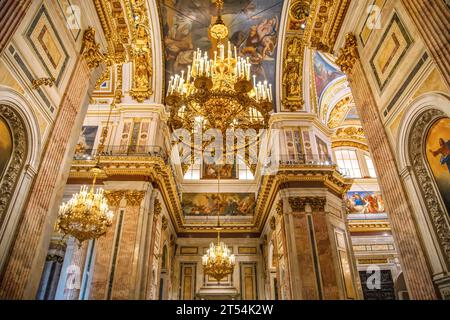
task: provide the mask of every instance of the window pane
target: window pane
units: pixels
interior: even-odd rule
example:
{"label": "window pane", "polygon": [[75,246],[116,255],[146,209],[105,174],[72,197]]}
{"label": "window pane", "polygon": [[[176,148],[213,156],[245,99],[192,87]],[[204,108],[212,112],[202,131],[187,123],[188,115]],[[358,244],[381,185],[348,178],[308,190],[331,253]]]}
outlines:
{"label": "window pane", "polygon": [[369,156],[365,155],[365,157],[368,169],[370,176],[371,177],[376,177],[376,174],[373,162],[371,158]]}

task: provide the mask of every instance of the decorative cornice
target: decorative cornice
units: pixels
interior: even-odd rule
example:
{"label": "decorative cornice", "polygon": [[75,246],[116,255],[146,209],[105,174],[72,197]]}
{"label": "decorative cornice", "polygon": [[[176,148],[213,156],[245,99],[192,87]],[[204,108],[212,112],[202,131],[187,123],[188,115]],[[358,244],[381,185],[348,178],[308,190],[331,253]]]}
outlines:
{"label": "decorative cornice", "polygon": [[[105,176],[99,176],[99,179],[105,179],[114,180],[115,177],[121,177],[126,176],[131,180],[136,177],[140,178],[144,177],[148,180],[154,182],[158,187],[160,191],[167,208],[176,228],[182,229],[184,224],[184,218],[182,214],[181,203],[171,166],[164,161],[161,157],[141,156],[102,156],[100,159],[100,164],[105,172]],[[95,161],[75,160],[72,163],[69,179],[88,179],[92,178],[91,168],[95,165]]]}
{"label": "decorative cornice", "polygon": [[364,151],[369,152],[369,148],[368,145],[364,144],[364,143],[352,141],[341,140],[339,141],[333,141],[332,144],[332,148],[347,147],[360,149]]}
{"label": "decorative cornice", "polygon": [[339,66],[341,70],[347,74],[351,73],[355,63],[359,58],[359,54],[357,45],[357,41],[355,35],[350,33],[345,36],[345,43],[343,48],[341,48],[339,57],[335,61],[338,66]]}
{"label": "decorative cornice", "polygon": [[350,188],[354,180],[344,178],[337,170],[335,166],[298,165],[294,165],[292,166],[280,166],[277,173],[272,175],[267,175],[262,178],[262,184],[259,193],[258,200],[256,204],[255,226],[259,231],[264,224],[269,214],[275,200],[276,196],[282,185],[291,182],[315,183],[320,182],[323,186],[338,195],[344,195]]}

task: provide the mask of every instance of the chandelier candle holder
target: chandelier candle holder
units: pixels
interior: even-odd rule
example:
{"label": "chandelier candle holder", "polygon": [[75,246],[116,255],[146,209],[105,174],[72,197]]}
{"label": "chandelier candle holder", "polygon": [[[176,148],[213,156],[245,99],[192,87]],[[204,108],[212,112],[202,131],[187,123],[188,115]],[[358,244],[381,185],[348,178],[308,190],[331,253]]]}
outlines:
{"label": "chandelier candle holder", "polygon": [[[169,124],[173,130],[183,128],[194,132],[197,125],[201,125],[204,130],[213,129],[219,129],[223,134],[228,129],[266,129],[268,125],[270,114],[273,110],[273,98],[272,85],[265,81],[257,81],[256,75],[252,75],[252,64],[250,58],[239,56],[237,47],[233,46],[230,41],[225,40],[228,35],[228,29],[224,24],[221,17],[223,1],[218,0],[216,4],[218,12],[218,17],[215,23],[209,29],[211,37],[217,41],[211,47],[213,48],[210,53],[197,49],[193,54],[192,64],[178,74],[171,76],[169,81],[166,99],[166,103],[170,108]],[[197,123],[200,118],[202,123]]]}
{"label": "chandelier candle holder", "polygon": [[228,275],[232,273],[235,265],[235,257],[225,243],[220,241],[220,231],[218,231],[217,244],[213,243],[210,244],[210,248],[208,249],[206,254],[202,258],[202,263],[204,268],[204,272],[215,279],[219,282]]}
{"label": "chandelier candle holder", "polygon": [[94,177],[92,186],[82,186],[79,193],[74,194],[70,200],[60,206],[57,225],[57,229],[65,236],[69,235],[77,239],[80,245],[86,240],[98,238],[106,233],[107,229],[112,225],[113,214],[110,210],[102,188],[95,189],[96,177],[102,171],[97,167],[93,169]]}

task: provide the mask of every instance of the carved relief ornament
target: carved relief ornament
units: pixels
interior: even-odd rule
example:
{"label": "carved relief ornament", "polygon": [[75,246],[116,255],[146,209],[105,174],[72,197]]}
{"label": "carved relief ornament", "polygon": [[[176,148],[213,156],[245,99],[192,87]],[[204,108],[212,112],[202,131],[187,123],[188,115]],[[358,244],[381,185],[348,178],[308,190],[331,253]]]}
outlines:
{"label": "carved relief ornament", "polygon": [[90,69],[94,69],[98,67],[105,59],[104,55],[100,51],[100,45],[96,42],[95,37],[95,31],[92,27],[88,27],[84,33],[83,38],[83,42],[81,51],[82,55],[86,61],[87,64]]}
{"label": "carved relief ornament", "polygon": [[430,125],[439,119],[446,116],[441,110],[431,109],[424,112],[415,122],[412,126],[412,130],[410,134],[408,147],[409,151],[412,169],[417,179],[419,188],[423,196],[423,198],[432,222],[440,245],[445,254],[448,263],[450,264],[450,229],[448,223],[448,217],[439,200],[439,196],[433,185],[433,179],[427,164],[427,159],[424,147],[424,138]]}
{"label": "carved relief ornament", "polygon": [[345,44],[343,48],[341,48],[340,54],[338,58],[336,59],[336,63],[344,73],[348,74],[351,73],[355,63],[359,58],[359,54],[357,44],[356,36],[350,33],[345,36]]}
{"label": "carved relief ornament", "polygon": [[12,151],[10,164],[6,169],[3,176],[0,176],[0,226],[2,224],[6,210],[7,210],[16,186],[20,174],[23,168],[27,154],[28,146],[25,129],[25,125],[19,115],[10,107],[6,105],[0,105],[0,117],[4,119],[10,128],[13,140],[13,151]]}

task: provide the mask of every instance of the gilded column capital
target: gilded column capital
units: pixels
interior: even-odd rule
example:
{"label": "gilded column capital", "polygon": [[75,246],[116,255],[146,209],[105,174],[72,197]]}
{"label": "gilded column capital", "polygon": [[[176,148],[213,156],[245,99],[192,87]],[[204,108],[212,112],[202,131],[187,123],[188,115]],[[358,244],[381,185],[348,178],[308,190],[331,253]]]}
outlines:
{"label": "gilded column capital", "polygon": [[107,199],[108,203],[111,207],[115,207],[119,206],[121,201],[123,198],[125,194],[125,192],[123,191],[105,191],[105,198]]}
{"label": "gilded column capital", "polygon": [[81,51],[82,56],[86,60],[87,64],[90,69],[94,69],[98,67],[105,59],[104,55],[100,51],[100,45],[96,42],[95,37],[95,31],[92,27],[88,27],[85,31],[83,37],[83,41]]}
{"label": "gilded column capital", "polygon": [[339,57],[337,58],[336,63],[341,69],[341,70],[347,74],[349,74],[352,70],[356,61],[356,60],[360,58],[357,45],[357,41],[355,35],[351,33],[348,33],[345,38],[345,43],[343,48],[341,48]]}
{"label": "gilded column capital", "polygon": [[127,206],[140,206],[141,203],[145,195],[145,192],[143,191],[129,191],[125,193],[125,198],[127,202]]}
{"label": "gilded column capital", "polygon": [[326,197],[289,197],[288,200],[293,212],[305,212],[306,205],[310,206],[313,212],[318,212],[325,211],[326,199]]}

